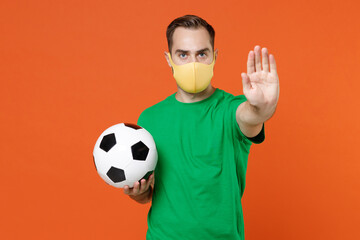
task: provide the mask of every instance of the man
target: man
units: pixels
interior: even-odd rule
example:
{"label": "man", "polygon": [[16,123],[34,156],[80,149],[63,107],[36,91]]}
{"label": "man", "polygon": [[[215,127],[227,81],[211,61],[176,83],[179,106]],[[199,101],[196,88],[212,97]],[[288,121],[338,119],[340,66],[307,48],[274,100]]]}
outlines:
{"label": "man", "polygon": [[167,34],[169,53],[165,52],[165,56],[176,80],[178,91],[157,104],[145,110],[139,117],[138,124],[148,130],[152,135],[156,143],[159,156],[158,163],[154,172],[147,181],[143,179],[132,188],[125,186],[124,192],[139,203],[146,203],[152,200],[152,204],[148,214],[148,224],[147,239],[197,239],[244,239],[244,227],[241,200],[244,190],[248,154],[252,143],[261,143],[264,139],[264,122],[274,114],[279,96],[279,84],[274,56],[268,54],[267,49],[256,46],[254,50],[249,52],[247,64],[247,73],[241,73],[244,95],[234,96],[222,90],[214,88],[210,83],[218,51],[214,49],[214,29],[204,20],[194,15],[187,15],[176,19],[168,26]]}

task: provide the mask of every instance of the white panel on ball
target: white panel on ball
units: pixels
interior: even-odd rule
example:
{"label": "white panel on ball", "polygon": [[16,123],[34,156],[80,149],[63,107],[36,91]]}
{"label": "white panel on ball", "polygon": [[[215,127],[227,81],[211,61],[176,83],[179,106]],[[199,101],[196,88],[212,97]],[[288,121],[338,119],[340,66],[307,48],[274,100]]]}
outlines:
{"label": "white panel on ball", "polygon": [[134,183],[140,180],[149,172],[154,171],[158,160],[158,156],[154,139],[148,131],[134,124],[126,123],[120,123],[110,127],[103,132],[97,140],[93,152],[94,162],[99,175],[104,181],[112,186],[119,188],[123,188],[126,184],[133,188]]}

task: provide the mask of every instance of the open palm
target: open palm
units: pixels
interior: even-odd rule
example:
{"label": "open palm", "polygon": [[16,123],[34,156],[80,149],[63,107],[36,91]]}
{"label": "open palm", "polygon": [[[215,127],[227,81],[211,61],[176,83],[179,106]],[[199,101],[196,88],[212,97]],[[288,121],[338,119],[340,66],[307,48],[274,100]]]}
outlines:
{"label": "open palm", "polygon": [[279,96],[279,80],[276,69],[276,65],[274,56],[270,54],[270,57],[268,54],[268,50],[265,48],[262,49],[262,62],[260,55],[260,46],[256,46],[254,50],[249,52],[247,63],[247,74],[243,73],[241,74],[243,82],[243,91],[245,96],[250,104],[261,109],[264,113],[273,111],[276,106]]}

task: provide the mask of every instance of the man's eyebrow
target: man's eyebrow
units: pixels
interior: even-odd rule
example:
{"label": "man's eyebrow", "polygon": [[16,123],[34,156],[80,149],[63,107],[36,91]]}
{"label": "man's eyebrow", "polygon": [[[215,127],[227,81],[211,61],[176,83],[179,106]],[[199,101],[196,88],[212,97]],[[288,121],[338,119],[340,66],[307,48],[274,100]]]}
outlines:
{"label": "man's eyebrow", "polygon": [[197,53],[208,51],[210,52],[210,49],[208,48],[203,48],[205,49],[198,50]]}
{"label": "man's eyebrow", "polygon": [[187,50],[178,49],[175,51],[175,55],[177,53],[181,53],[186,54],[190,52]]}
{"label": "man's eyebrow", "polygon": [[[175,51],[175,55],[177,53],[185,53],[186,54],[190,52],[191,51],[187,50],[178,49]],[[208,48],[202,48],[204,49],[197,50],[196,53],[199,53],[209,51],[210,53],[210,49]]]}

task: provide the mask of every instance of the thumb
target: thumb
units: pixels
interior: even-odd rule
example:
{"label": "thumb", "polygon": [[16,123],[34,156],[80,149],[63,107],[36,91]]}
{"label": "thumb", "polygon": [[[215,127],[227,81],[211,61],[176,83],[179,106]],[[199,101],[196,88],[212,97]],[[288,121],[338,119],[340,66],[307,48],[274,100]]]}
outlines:
{"label": "thumb", "polygon": [[247,74],[246,73],[242,73],[241,76],[242,77],[243,91],[245,91],[250,90],[251,86],[250,80]]}

